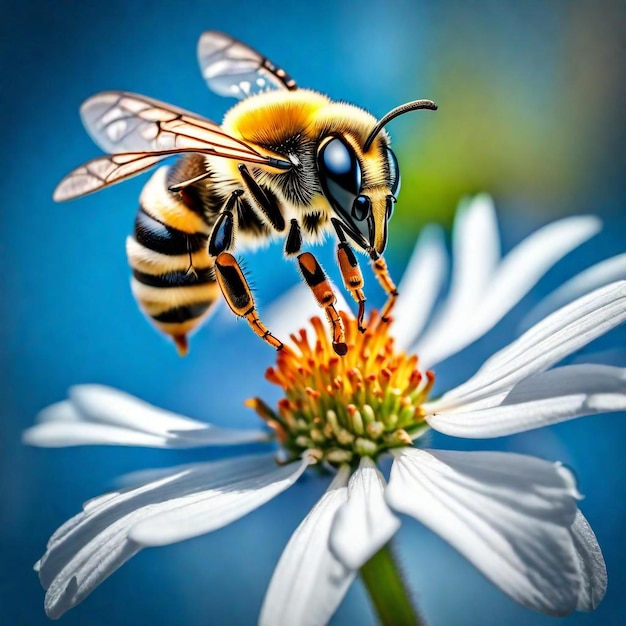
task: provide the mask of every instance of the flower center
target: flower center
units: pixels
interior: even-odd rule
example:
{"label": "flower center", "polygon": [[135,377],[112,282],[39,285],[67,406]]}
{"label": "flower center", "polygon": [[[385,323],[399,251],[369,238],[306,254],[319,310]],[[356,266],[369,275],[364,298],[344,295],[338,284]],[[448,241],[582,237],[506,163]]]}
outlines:
{"label": "flower center", "polygon": [[395,350],[393,338],[389,334],[390,323],[382,321],[375,312],[371,315],[365,333],[359,332],[355,319],[341,312],[349,352],[343,357],[337,357],[323,322],[317,317],[310,319],[315,333],[311,341],[305,329],[291,337],[295,347],[286,346],[278,353],[276,366],[268,368],[265,378],[283,389],[284,394],[275,412],[258,397],[247,401],[275,432],[283,447],[291,457],[298,457],[307,450],[318,458],[334,465],[357,463],[363,455],[375,458],[387,450],[408,445],[427,428],[421,407],[434,383],[434,374],[428,370],[424,375],[417,369],[418,357]]}

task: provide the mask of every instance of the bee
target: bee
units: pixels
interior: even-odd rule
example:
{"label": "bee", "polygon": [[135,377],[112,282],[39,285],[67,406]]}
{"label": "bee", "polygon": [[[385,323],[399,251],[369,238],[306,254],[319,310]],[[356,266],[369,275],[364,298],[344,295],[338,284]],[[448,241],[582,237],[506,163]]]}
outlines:
{"label": "bee", "polygon": [[298,88],[294,80],[261,54],[231,36],[208,30],[198,40],[198,61],[207,86],[219,95],[240,99],[226,114],[221,126],[201,116],[142,95],[119,91],[101,92],[84,101],[80,111],[83,124],[95,143],[107,153],[73,170],[58,185],[53,196],[56,202],[81,197],[146,171],[172,155],[180,155],[174,165],[159,167],[142,189],[133,233],[127,240],[127,255],[132,272],[131,289],[141,309],[161,331],[172,338],[182,356],[188,351],[188,335],[206,319],[221,293],[234,315],[245,318],[253,331],[276,350],[284,346],[260,320],[247,279],[233,253],[235,249],[282,237],[285,257],[296,259],[303,278],[329,321],[334,351],[341,356],[347,353],[343,324],[335,307],[336,297],[327,276],[314,255],[303,247],[320,242],[329,231],[337,236],[337,261],[346,289],[358,304],[359,329],[363,330],[365,306],[364,282],[353,248],[369,256],[374,273],[388,297],[380,315],[387,319],[398,293],[382,256],[387,240],[387,227],[400,186],[399,167],[384,126],[396,116],[418,109],[437,109],[431,100],[416,100],[393,109],[379,120],[358,106],[334,101],[319,92]]}

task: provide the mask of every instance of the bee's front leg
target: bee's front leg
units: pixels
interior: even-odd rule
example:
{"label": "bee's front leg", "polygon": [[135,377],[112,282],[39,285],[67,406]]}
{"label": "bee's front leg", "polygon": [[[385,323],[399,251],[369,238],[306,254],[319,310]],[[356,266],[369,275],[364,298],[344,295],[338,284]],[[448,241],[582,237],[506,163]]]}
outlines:
{"label": "bee's front leg", "polygon": [[384,290],[387,294],[388,298],[380,313],[382,322],[387,322],[392,309],[398,296],[398,292],[395,284],[389,274],[386,262],[382,256],[375,255],[377,256],[372,256],[372,267],[375,275]]}

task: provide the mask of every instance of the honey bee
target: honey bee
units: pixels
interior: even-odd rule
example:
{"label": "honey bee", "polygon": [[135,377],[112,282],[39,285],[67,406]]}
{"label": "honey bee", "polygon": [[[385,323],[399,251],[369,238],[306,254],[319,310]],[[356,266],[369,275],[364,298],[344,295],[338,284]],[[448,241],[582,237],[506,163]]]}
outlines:
{"label": "honey bee", "polygon": [[358,323],[362,331],[365,307],[364,281],[352,247],[368,255],[375,275],[388,296],[381,314],[386,319],[398,294],[382,254],[387,242],[387,227],[400,185],[399,167],[384,126],[398,115],[418,109],[437,109],[430,100],[417,100],[395,108],[379,120],[361,108],[332,100],[319,92],[298,88],[292,78],[261,54],[232,37],[214,30],[202,33],[198,45],[199,65],[208,87],[218,94],[241,100],[227,112],[221,126],[195,114],[144,96],[121,91],[101,92],[83,102],[80,116],[89,135],[108,154],[94,159],[69,173],[59,184],[52,197],[58,201],[80,197],[139,174],[172,155],[181,155],[171,167],[162,166],[150,177],[140,196],[133,235],[127,238],[127,255],[132,271],[132,291],[142,310],[160,330],[172,338],[182,356],[188,351],[188,335],[206,319],[220,292],[235,315],[245,318],[255,333],[277,350],[284,346],[260,320],[246,277],[233,254],[235,248],[283,237],[285,257],[296,258],[302,277],[329,320],[334,351],[343,356],[347,350],[342,322],[335,307],[336,297],[321,265],[303,246],[318,242],[330,231],[338,238],[337,260],[345,287],[358,304]]}

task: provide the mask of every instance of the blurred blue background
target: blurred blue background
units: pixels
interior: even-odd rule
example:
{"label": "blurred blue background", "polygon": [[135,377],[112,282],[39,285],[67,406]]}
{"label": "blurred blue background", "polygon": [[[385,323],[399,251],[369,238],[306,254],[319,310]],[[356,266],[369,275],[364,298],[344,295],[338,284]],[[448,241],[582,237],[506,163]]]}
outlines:
{"label": "blurred blue background", "polygon": [[[232,103],[207,91],[195,61],[197,36],[206,28],[226,31],[263,51],[303,85],[361,105],[380,116],[401,102],[420,97],[435,99],[441,110],[401,117],[389,126],[403,174],[402,192],[391,228],[388,258],[393,274],[399,278],[421,224],[434,219],[448,226],[459,196],[483,190],[493,193],[500,213],[505,250],[540,225],[562,215],[594,212],[608,224],[603,233],[553,269],[530,296],[486,338],[439,368],[438,381],[441,391],[471,374],[482,358],[511,339],[525,310],[579,269],[625,249],[626,8],[623,1],[498,2],[494,1],[316,2],[147,2],[127,1],[46,3],[5,0],[0,24],[2,140],[0,260],[2,264],[0,471],[0,624],[45,625],[42,590],[32,569],[51,533],[91,497],[111,488],[123,472],[222,456],[227,453],[101,448],[49,450],[23,448],[19,437],[41,408],[64,397],[68,385],[93,381],[116,386],[166,408],[224,425],[257,426],[256,418],[241,403],[250,396],[277,397],[262,375],[273,353],[223,310],[193,339],[190,356],[184,359],[142,319],[130,294],[124,248],[145,177],[65,205],[53,204],[51,192],[64,173],[99,153],[79,124],[78,107],[87,96],[105,89],[126,89],[155,97],[219,120]],[[311,476],[262,509],[220,532],[177,545],[141,552],[62,620],[66,625],[254,624],[274,566],[291,533],[324,489],[326,482]],[[586,498],[582,504],[603,548],[610,578],[607,597],[595,614],[575,614],[561,624],[623,624],[626,610],[625,416],[610,415],[584,419],[539,432],[477,444],[434,437],[434,446],[516,450],[566,462],[576,473]],[[407,519],[396,542],[418,602],[431,624],[549,624],[557,621],[524,610],[505,597],[433,534]],[[277,247],[247,256],[261,309],[296,280],[296,273]],[[375,623],[358,582],[334,618],[333,624]],[[588,351],[624,344],[624,333],[617,332]],[[320,258],[330,271],[333,247],[327,246]],[[380,303],[383,294],[373,286],[369,300]]]}

